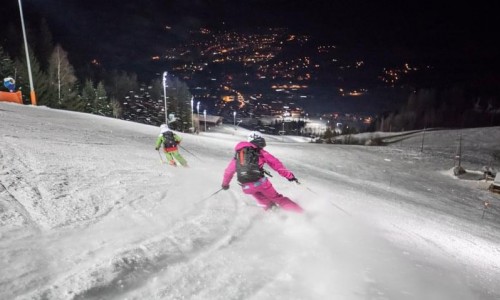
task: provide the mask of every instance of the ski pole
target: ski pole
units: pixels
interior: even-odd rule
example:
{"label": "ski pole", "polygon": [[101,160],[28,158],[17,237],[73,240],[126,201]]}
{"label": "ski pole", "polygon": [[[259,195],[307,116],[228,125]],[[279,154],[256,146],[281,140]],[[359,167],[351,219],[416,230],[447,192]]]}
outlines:
{"label": "ski pole", "polygon": [[268,171],[264,169],[263,168],[263,173],[269,177],[273,177],[271,173]]}
{"label": "ski pole", "polygon": [[208,200],[208,199],[212,197],[224,189],[222,188],[220,188],[220,189],[213,193],[209,196],[201,200],[202,201]]}
{"label": "ski pole", "polygon": [[484,204],[482,218],[480,219],[483,219],[486,211],[487,210],[489,206],[489,202],[487,201],[485,201]]}
{"label": "ski pole", "polygon": [[224,189],[222,188],[220,188],[220,189],[210,195],[209,196],[202,199],[196,202],[194,205],[196,205],[209,199]]}
{"label": "ski pole", "polygon": [[[306,185],[305,188],[314,194],[319,195],[318,193],[314,191]],[[299,185],[303,184],[298,181],[298,180],[295,182]]]}
{"label": "ski pole", "polygon": [[199,157],[195,155],[191,152],[187,150],[187,149],[180,145],[178,145],[178,146],[188,153],[190,154],[201,161],[202,161]]}
{"label": "ski pole", "polygon": [[158,150],[158,151],[160,158],[161,163],[164,164],[164,162],[160,152],[160,150]]}
{"label": "ski pole", "polygon": [[[328,199],[327,200],[330,204],[343,212],[349,216],[353,216],[351,214],[338,205],[336,204],[332,201]],[[305,188],[315,195],[319,195],[318,193],[314,191],[310,188],[307,186],[305,186]],[[298,182],[297,180],[297,184],[302,184]]]}

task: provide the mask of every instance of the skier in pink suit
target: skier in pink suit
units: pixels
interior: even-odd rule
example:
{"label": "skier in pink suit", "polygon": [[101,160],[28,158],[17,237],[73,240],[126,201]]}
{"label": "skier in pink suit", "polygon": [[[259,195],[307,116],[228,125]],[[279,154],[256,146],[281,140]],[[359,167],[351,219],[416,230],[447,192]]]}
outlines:
{"label": "skier in pink suit", "polygon": [[291,182],[298,182],[293,173],[286,168],[281,162],[267,151],[263,149],[266,145],[265,140],[259,132],[252,132],[248,138],[248,142],[240,142],[234,147],[237,153],[227,166],[224,173],[222,184],[222,189],[227,190],[232,179],[235,173],[239,172],[237,165],[238,151],[246,147],[250,147],[257,151],[258,155],[258,167],[260,170],[260,178],[251,182],[242,182],[238,173],[238,179],[244,193],[251,195],[255,198],[258,203],[264,210],[268,210],[274,206],[278,206],[285,210],[300,213],[304,211],[298,204],[278,193],[274,188],[270,181],[264,175],[263,165],[266,163],[274,170]]}

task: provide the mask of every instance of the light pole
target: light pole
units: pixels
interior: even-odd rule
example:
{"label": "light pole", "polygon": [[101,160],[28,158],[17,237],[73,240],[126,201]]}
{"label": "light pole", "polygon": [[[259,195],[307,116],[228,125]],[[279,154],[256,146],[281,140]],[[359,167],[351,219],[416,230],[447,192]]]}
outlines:
{"label": "light pole", "polygon": [[191,99],[191,104],[192,118],[192,122],[193,134],[195,130],[194,125],[194,117],[193,104],[194,99],[193,95]]}
{"label": "light pole", "polygon": [[28,47],[27,39],[24,21],[21,0],[18,1],[18,2],[20,13],[22,29],[25,47],[27,65],[29,78],[30,88],[30,97],[32,105],[37,105],[36,97],[36,93],[35,93],[32,74],[30,61]]}
{"label": "light pole", "polygon": [[235,131],[236,129],[236,111],[233,112],[234,126]]}
{"label": "light pole", "polygon": [[204,116],[204,123],[205,133],[207,131],[206,124],[206,108],[203,112]]}
{"label": "light pole", "polygon": [[285,128],[285,122],[283,119],[283,123],[282,138],[282,142],[284,142]]}
{"label": "light pole", "polygon": [[197,104],[197,118],[198,130],[200,126],[200,115],[199,111],[200,107],[200,101],[198,101]]}
{"label": "light pole", "polygon": [[163,88],[164,96],[165,114],[165,123],[168,127],[168,119],[167,102],[166,96],[167,78],[168,72],[165,71],[163,74]]}

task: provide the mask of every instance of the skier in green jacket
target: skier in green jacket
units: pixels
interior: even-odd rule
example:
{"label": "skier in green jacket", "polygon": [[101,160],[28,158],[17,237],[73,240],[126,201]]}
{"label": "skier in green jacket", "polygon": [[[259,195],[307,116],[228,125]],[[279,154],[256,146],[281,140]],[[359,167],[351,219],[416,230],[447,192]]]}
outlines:
{"label": "skier in green jacket", "polygon": [[161,145],[163,144],[163,149],[168,163],[173,166],[177,166],[176,159],[182,166],[187,167],[187,162],[179,152],[177,147],[180,143],[182,139],[181,137],[170,130],[166,124],[162,124],[160,128],[160,133],[156,141],[156,145],[155,150],[159,151]]}

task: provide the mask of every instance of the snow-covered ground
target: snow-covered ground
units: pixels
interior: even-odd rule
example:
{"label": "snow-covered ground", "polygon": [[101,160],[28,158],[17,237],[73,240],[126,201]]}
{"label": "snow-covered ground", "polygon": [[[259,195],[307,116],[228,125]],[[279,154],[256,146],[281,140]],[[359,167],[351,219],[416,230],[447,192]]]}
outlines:
{"label": "snow-covered ground", "polygon": [[[481,179],[481,168],[492,163],[492,152],[500,150],[500,127],[426,132],[421,153],[422,133],[416,133],[386,147],[312,144],[301,138],[267,136],[267,149],[293,171],[302,184],[293,184],[271,171],[276,189],[302,205],[307,212],[303,215],[281,212],[263,212],[248,195],[244,195],[234,178],[230,190],[211,195],[219,190],[224,169],[233,155],[233,146],[249,132],[241,128],[222,126],[198,135],[183,134],[182,152],[191,168],[174,168],[161,163],[159,153],[154,150],[158,127],[79,113],[5,103],[0,104],[0,299],[349,299],[500,299],[500,195],[487,191],[489,183]],[[468,172],[459,179],[452,174],[460,134],[463,147],[462,165]],[[485,212],[485,202],[491,203]]]}

